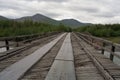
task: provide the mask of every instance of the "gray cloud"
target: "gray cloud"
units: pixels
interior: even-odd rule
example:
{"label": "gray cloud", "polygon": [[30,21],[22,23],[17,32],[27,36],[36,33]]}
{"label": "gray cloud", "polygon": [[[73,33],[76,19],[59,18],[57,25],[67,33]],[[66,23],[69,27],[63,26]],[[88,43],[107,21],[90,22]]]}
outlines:
{"label": "gray cloud", "polygon": [[82,7],[76,6],[78,7],[73,7],[69,8],[70,10],[77,11],[83,11],[91,13],[99,12],[99,9],[92,7]]}
{"label": "gray cloud", "polygon": [[119,21],[120,15],[120,5],[119,7],[120,1],[118,0],[115,1],[111,0],[79,0],[10,0],[4,1],[6,0],[0,0],[0,15],[2,15],[11,18],[18,18],[18,17],[34,15],[35,13],[39,13],[58,20],[68,18],[74,18],[81,21],[85,22],[98,23],[118,23],[120,20]]}
{"label": "gray cloud", "polygon": [[22,0],[25,1],[35,1],[42,2],[40,1],[47,2],[45,1],[50,2],[65,2],[69,0]]}
{"label": "gray cloud", "polygon": [[99,17],[108,18],[112,18],[116,16],[115,14],[107,13],[103,13],[101,14],[97,14],[93,16]]}
{"label": "gray cloud", "polygon": [[45,13],[45,15],[52,17],[50,18],[55,17],[59,17],[60,15],[59,14],[51,13]]}

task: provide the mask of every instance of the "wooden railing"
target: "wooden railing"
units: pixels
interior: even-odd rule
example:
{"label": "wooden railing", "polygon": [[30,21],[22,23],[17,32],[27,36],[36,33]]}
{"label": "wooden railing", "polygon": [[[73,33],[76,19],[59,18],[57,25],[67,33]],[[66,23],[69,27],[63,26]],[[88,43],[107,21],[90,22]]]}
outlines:
{"label": "wooden railing", "polygon": [[103,55],[105,51],[109,52],[110,54],[110,60],[112,60],[113,62],[114,56],[115,56],[120,59],[120,54],[119,54],[115,52],[120,52],[120,44],[114,43],[111,41],[110,41],[100,38],[90,35],[88,35],[77,32],[76,34],[89,44],[93,46],[97,49],[101,50],[101,52]]}
{"label": "wooden railing", "polygon": [[[37,39],[47,36],[48,36],[59,33],[61,32],[50,32],[46,33],[39,34],[25,35],[12,37],[0,37],[0,41],[4,41],[5,43],[6,44],[1,46],[0,44],[0,48],[2,48],[6,47],[6,50],[9,50],[10,48],[10,46],[14,46],[18,47],[19,45],[19,43],[23,43],[30,42]],[[16,42],[11,44],[9,42],[11,41]]]}

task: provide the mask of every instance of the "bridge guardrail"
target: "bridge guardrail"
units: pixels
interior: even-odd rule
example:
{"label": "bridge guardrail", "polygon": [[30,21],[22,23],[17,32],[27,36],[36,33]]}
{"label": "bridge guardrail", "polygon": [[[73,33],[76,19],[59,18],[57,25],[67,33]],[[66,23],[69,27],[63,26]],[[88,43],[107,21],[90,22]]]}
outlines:
{"label": "bridge guardrail", "polygon": [[[120,52],[120,44],[114,43],[111,41],[110,41],[100,38],[90,35],[88,35],[77,32],[76,34],[80,37],[89,44],[102,51],[101,52],[103,55],[105,51],[108,51],[110,54],[110,60],[112,60],[113,62],[114,56],[115,56],[120,59],[120,54],[117,54],[117,52]],[[81,36],[79,36],[79,35],[80,35]]]}
{"label": "bridge guardrail", "polygon": [[[12,37],[0,37],[0,41],[5,41],[5,45],[0,46],[0,48],[2,48],[6,47],[6,51],[7,49],[8,51],[10,46],[14,46],[14,44],[17,48],[19,45],[19,43],[23,43],[30,42],[34,40],[39,39],[45,36],[48,36],[59,33],[61,32],[49,32],[47,33],[35,34],[29,35],[25,35]],[[15,43],[10,44],[9,41],[15,41]]]}

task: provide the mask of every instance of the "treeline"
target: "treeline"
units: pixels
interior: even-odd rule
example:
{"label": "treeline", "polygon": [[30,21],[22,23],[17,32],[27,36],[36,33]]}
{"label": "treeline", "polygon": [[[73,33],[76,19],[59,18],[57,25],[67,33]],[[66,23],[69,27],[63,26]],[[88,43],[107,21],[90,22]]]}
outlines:
{"label": "treeline", "polygon": [[95,36],[104,37],[116,37],[120,36],[120,24],[108,24],[104,25],[98,24],[97,25],[93,25],[84,27],[80,27],[74,30],[77,31],[87,33],[89,33]]}
{"label": "treeline", "polygon": [[70,31],[71,29],[70,28],[63,25],[62,24],[58,25],[58,26],[45,23],[35,22],[28,20],[21,22],[16,21],[12,20],[1,20],[0,23],[0,37],[8,36],[12,36],[25,35],[35,34],[48,32],[61,31]]}

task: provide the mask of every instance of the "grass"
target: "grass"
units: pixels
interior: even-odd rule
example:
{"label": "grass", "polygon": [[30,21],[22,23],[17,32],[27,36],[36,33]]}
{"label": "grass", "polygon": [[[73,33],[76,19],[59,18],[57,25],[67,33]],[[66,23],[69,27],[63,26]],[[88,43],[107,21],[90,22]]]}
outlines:
{"label": "grass", "polygon": [[120,37],[106,37],[108,38],[104,38],[111,41],[115,43],[120,43]]}

